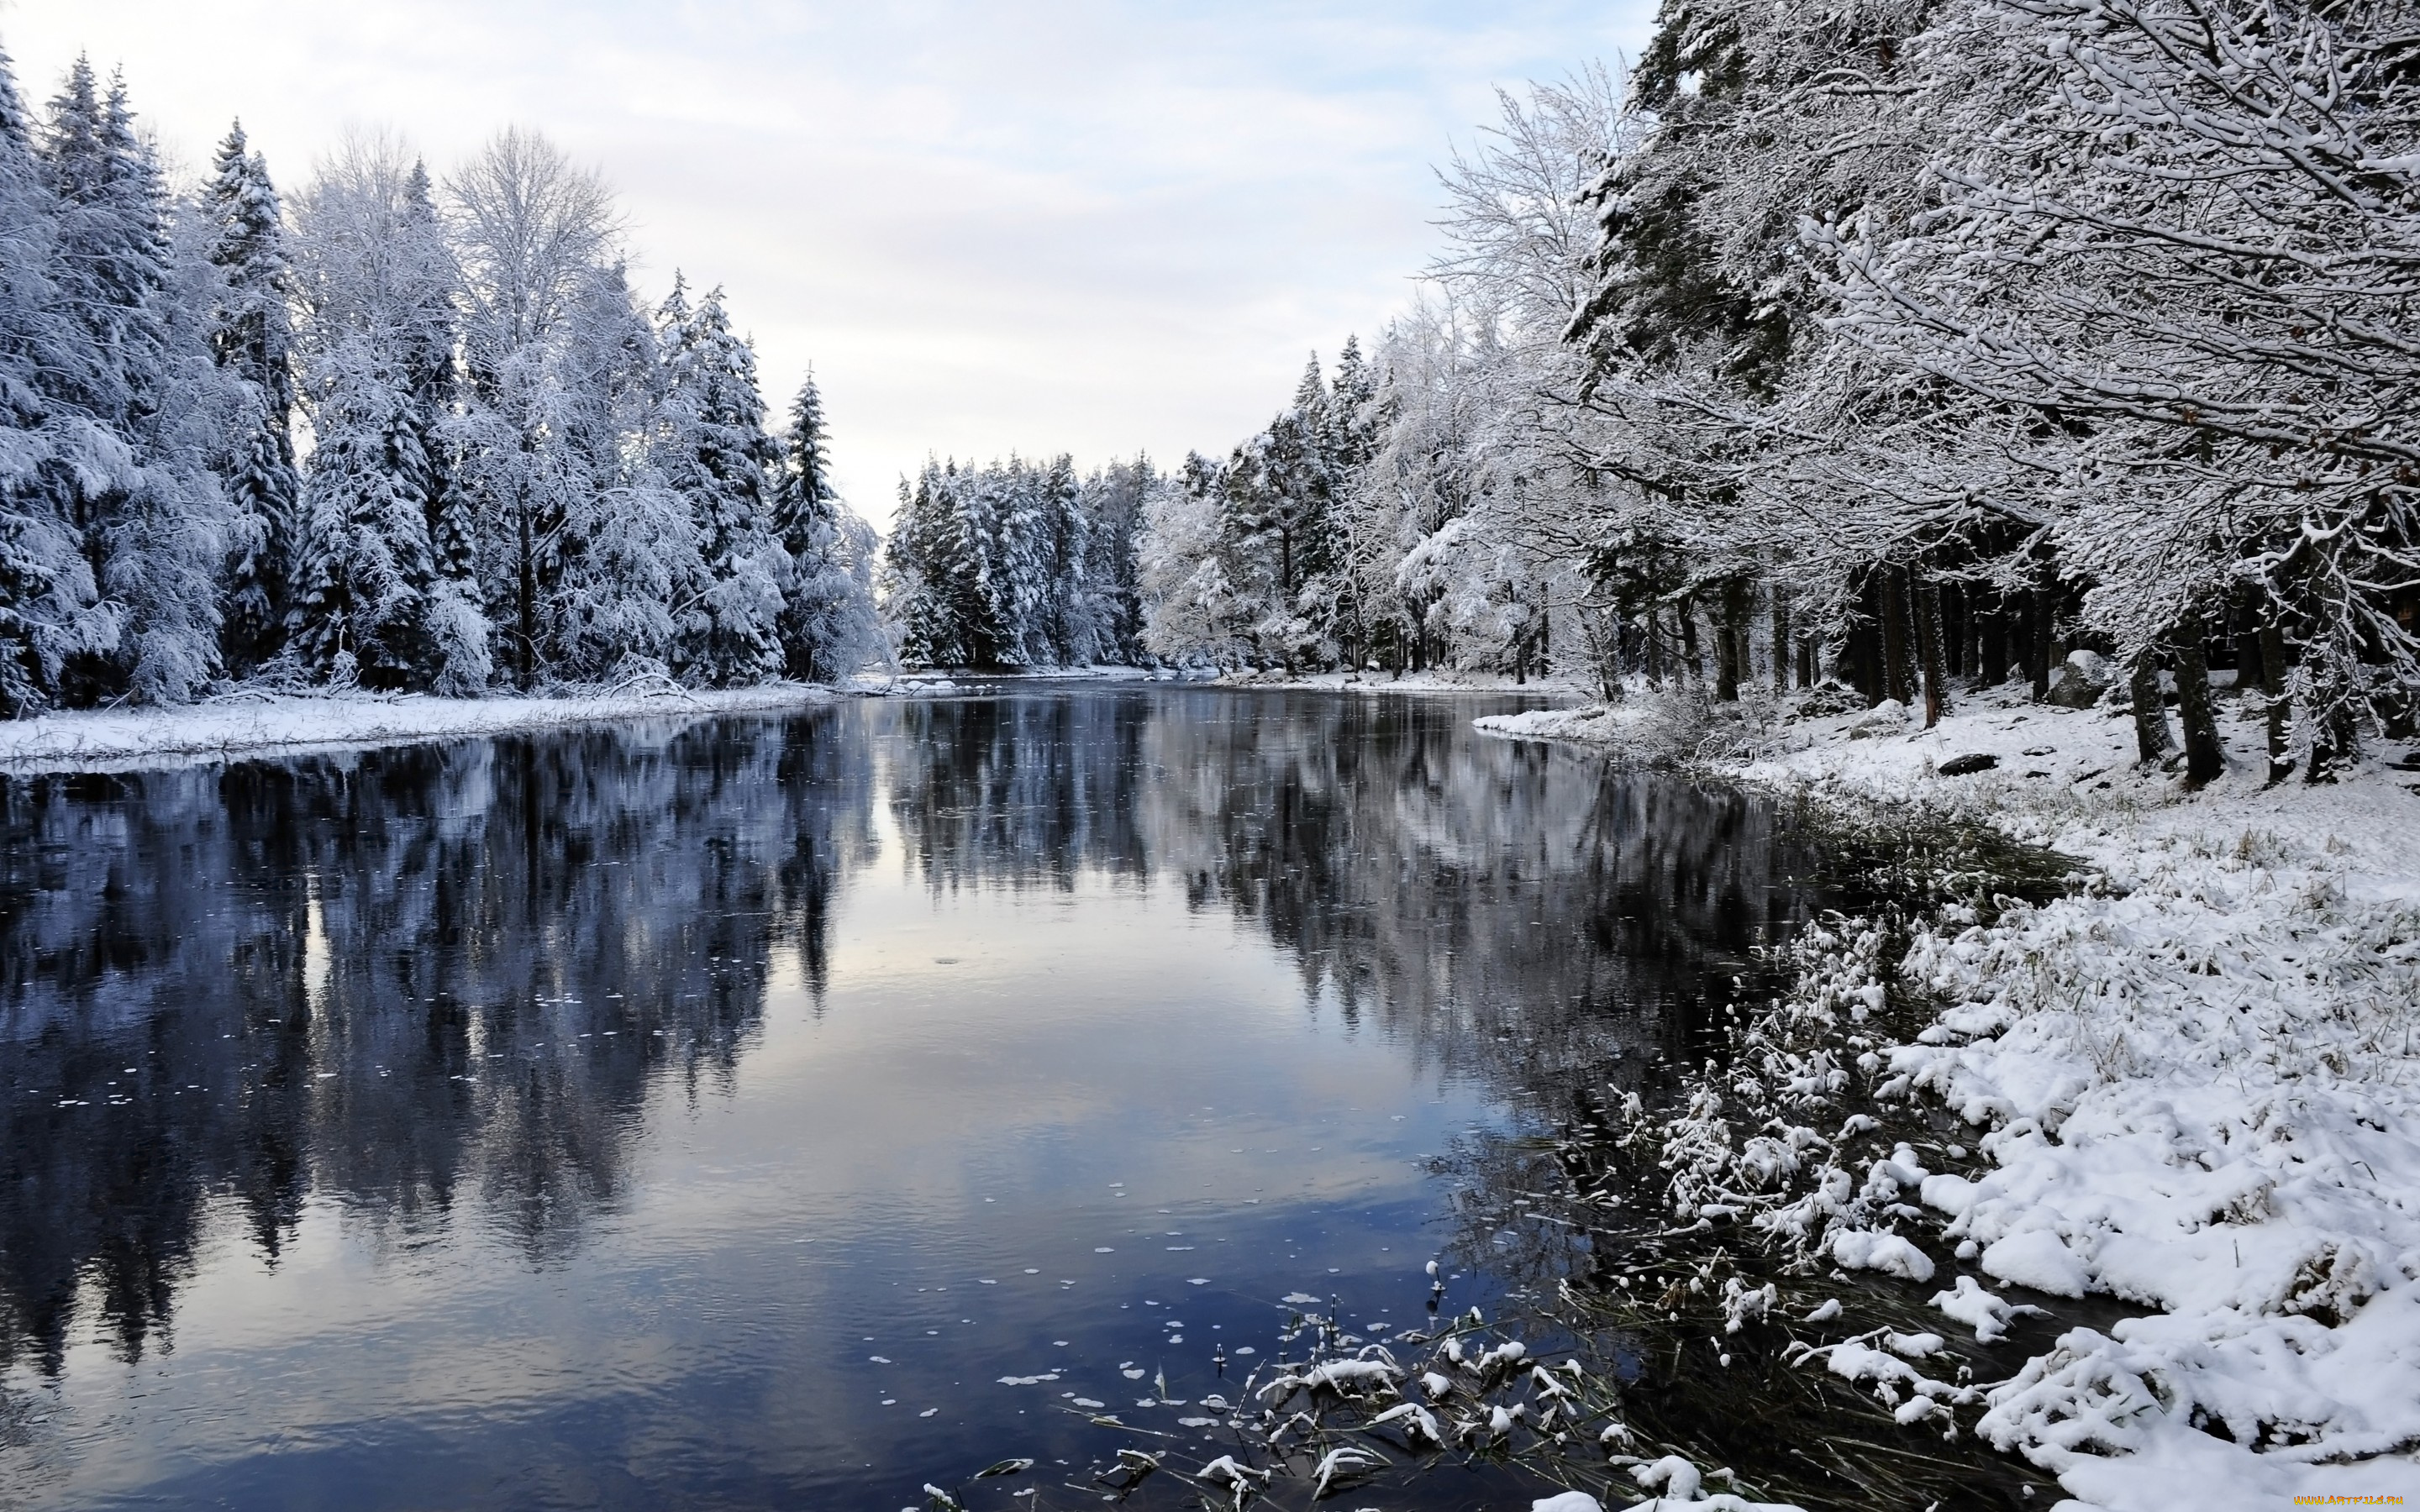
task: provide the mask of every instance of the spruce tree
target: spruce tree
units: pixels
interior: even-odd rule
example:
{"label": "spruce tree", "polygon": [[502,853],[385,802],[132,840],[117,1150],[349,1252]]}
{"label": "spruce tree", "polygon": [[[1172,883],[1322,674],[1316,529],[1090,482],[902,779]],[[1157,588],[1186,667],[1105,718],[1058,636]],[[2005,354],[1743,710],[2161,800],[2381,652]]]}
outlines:
{"label": "spruce tree", "polygon": [[229,437],[223,471],[231,508],[230,548],[225,564],[221,647],[228,672],[240,678],[275,656],[284,642],[300,484],[289,424],[296,401],[287,301],[290,282],[279,201],[261,155],[251,151],[238,121],[219,148],[203,204],[213,232],[208,256],[224,279],[209,316],[210,342],[218,362],[249,387],[249,402]]}
{"label": "spruce tree", "polygon": [[61,692],[74,702],[128,695],[151,702],[190,698],[216,667],[218,616],[214,585],[224,541],[218,484],[206,466],[210,440],[200,433],[211,364],[198,322],[176,319],[168,197],[153,154],[138,136],[121,81],[99,97],[88,64],[80,58],[53,106],[41,151],[58,215],[54,282],[65,313],[83,337],[82,362],[54,376],[55,397],[116,438],[125,450],[120,463],[99,473],[66,473],[59,481],[114,633],[64,663]]}
{"label": "spruce tree", "polygon": [[666,482],[687,501],[708,577],[705,591],[685,608],[675,658],[681,675],[691,682],[717,687],[748,683],[781,669],[783,658],[777,629],[788,563],[769,527],[768,470],[779,463],[778,448],[766,431],[752,349],[731,331],[719,288],[691,309],[678,279],[659,316],[667,382],[658,465]]}
{"label": "spruce tree", "polygon": [[404,486],[423,500],[431,563],[427,685],[440,692],[465,697],[485,688],[492,669],[489,625],[480,604],[478,534],[473,502],[454,463],[448,432],[458,406],[457,324],[453,267],[425,162],[416,159],[404,183],[400,239],[417,252],[412,264],[423,271],[404,298],[396,357],[403,406],[393,421],[390,454],[406,472]]}
{"label": "spruce tree", "polygon": [[850,517],[830,481],[827,433],[820,391],[811,372],[795,397],[783,441],[783,459],[772,488],[772,529],[791,565],[778,629],[784,675],[801,681],[834,681],[853,671],[871,647],[874,627],[861,524]]}
{"label": "spruce tree", "polygon": [[54,204],[35,149],[34,130],[5,52],[0,54],[0,437],[15,463],[0,480],[0,718],[30,716],[57,702],[61,671],[70,656],[99,651],[113,642],[115,619],[99,606],[91,564],[70,514],[76,476],[98,472],[112,445],[105,432],[59,397],[58,378],[86,358],[75,323],[65,316],[52,276],[56,252]]}
{"label": "spruce tree", "polygon": [[408,393],[394,372],[382,366],[369,338],[358,335],[327,361],[315,416],[317,438],[302,491],[306,525],[292,629],[295,647],[305,666],[326,682],[381,689],[426,688],[435,659],[428,602],[436,575],[428,540],[427,501],[413,480],[426,476],[425,462],[410,455],[417,438]]}

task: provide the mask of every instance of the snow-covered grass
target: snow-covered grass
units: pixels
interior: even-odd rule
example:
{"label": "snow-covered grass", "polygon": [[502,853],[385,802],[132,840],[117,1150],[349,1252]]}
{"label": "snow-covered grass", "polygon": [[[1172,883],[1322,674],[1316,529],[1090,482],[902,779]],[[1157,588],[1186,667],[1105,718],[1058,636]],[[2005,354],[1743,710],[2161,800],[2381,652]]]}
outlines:
{"label": "snow-covered grass", "polygon": [[1394,675],[1385,671],[1336,671],[1295,673],[1274,669],[1223,673],[1213,680],[1216,686],[1382,693],[1519,693],[1563,700],[1588,697],[1590,689],[1560,676],[1530,678],[1524,684],[1506,674],[1443,670]]}
{"label": "snow-covered grass", "polygon": [[[2420,774],[2374,764],[2332,786],[2262,785],[2257,725],[2231,723],[2235,768],[2206,791],[2189,795],[2172,774],[2135,768],[2131,721],[2106,713],[2035,706],[2009,691],[1977,697],[1928,733],[1887,710],[1792,719],[1712,767],[1745,780],[1847,799],[1920,804],[2085,859],[2096,876],[2069,896],[1978,917],[1955,907],[1918,927],[1896,971],[1946,1008],[1916,1040],[1859,1061],[1876,1096],[1932,1098],[1976,1129],[1989,1165],[1972,1178],[1877,1165],[1935,1216],[1911,1231],[1993,1280],[2059,1295],[2105,1294],[2160,1310],[2101,1331],[2074,1327],[1991,1392],[1977,1431],[2054,1472],[2080,1505],[2113,1509],[2276,1507],[2298,1496],[2420,1493]],[[1685,715],[1643,699],[1610,710],[1548,710],[1480,721],[1495,733],[1669,754],[1668,725],[1695,728]],[[1953,1318],[1978,1311],[1970,1281],[1940,1294]],[[1823,1240],[1843,1264],[1864,1236],[1844,1230]],[[1958,755],[1994,759],[1978,774],[1938,775]]]}
{"label": "snow-covered grass", "polygon": [[245,696],[182,707],[59,713],[0,724],[0,772],[128,770],[315,748],[361,748],[632,720],[688,717],[808,706],[832,700],[830,690],[792,683],[737,689],[691,692],[655,685],[582,695],[453,699],[414,695]]}

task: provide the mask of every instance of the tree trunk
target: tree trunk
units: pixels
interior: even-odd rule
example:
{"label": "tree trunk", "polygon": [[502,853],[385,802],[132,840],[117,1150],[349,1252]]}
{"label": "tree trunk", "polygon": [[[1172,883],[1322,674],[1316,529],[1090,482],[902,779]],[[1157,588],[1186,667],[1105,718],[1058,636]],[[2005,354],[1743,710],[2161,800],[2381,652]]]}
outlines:
{"label": "tree trunk", "polygon": [[1792,612],[1788,590],[1777,580],[1771,589],[1772,671],[1776,693],[1786,694],[1790,690],[1792,656]]}
{"label": "tree trunk", "polygon": [[1737,702],[1745,671],[1741,657],[1746,591],[1742,579],[1732,579],[1723,584],[1718,601],[1718,621],[1715,629],[1716,698],[1723,702]]}
{"label": "tree trunk", "polygon": [[1956,583],[1938,587],[1941,625],[1944,640],[1946,671],[1952,678],[1968,675],[1971,646],[1966,592]]}
{"label": "tree trunk", "polygon": [[2198,788],[2218,778],[2225,770],[2224,749],[2215,722],[2210,687],[2205,625],[2197,610],[2189,608],[2179,617],[2173,635],[2180,709],[2187,760],[2186,779],[2189,788]]}
{"label": "tree trunk", "polygon": [[2147,766],[2161,761],[2176,748],[2165,715],[2158,675],[2156,649],[2148,647],[2137,654],[2130,666],[2130,685],[2139,762]]}
{"label": "tree trunk", "polygon": [[1817,637],[1810,635],[1800,639],[1797,644],[1797,686],[1801,690],[1812,688],[1818,680],[1819,641]]}
{"label": "tree trunk", "polygon": [[2030,595],[2034,620],[2028,644],[2033,698],[2037,702],[2046,701],[2050,687],[2055,613],[2055,592],[2045,572],[2044,579]]}
{"label": "tree trunk", "polygon": [[1674,606],[1678,623],[1683,669],[1689,681],[1699,684],[1703,681],[1704,670],[1699,643],[1696,611],[1691,599],[1684,597]]}
{"label": "tree trunk", "polygon": [[1922,676],[1926,729],[1933,728],[1949,709],[1940,589],[1931,582],[1917,579],[1913,597]]}
{"label": "tree trunk", "polygon": [[1996,686],[2005,680],[2008,657],[2006,605],[1994,605],[1993,611],[1979,616],[1978,684],[1980,687]]}
{"label": "tree trunk", "polygon": [[1849,627],[1842,652],[1849,680],[1870,707],[1888,698],[1882,642],[1886,595],[1884,589],[1884,573],[1879,568],[1869,572],[1860,590],[1859,612]]}
{"label": "tree trunk", "polygon": [[535,600],[536,596],[535,549],[530,513],[525,501],[517,512],[518,542],[517,600],[519,687],[525,693],[534,689],[535,682]]}
{"label": "tree trunk", "polygon": [[1909,648],[1907,642],[1908,615],[1906,607],[1905,574],[1901,568],[1884,568],[1881,636],[1883,659],[1883,685],[1885,698],[1905,705],[1913,702],[1913,692],[1908,675]]}
{"label": "tree trunk", "polygon": [[2229,596],[2228,614],[2236,663],[2236,687],[2240,698],[2257,686],[2265,686],[2258,610],[2258,596],[2248,584],[2239,583]]}
{"label": "tree trunk", "polygon": [[2030,592],[2021,591],[2005,597],[2006,623],[2009,643],[2008,675],[2014,680],[2029,682],[2034,660],[2033,646],[2034,615],[2032,608],[2033,596]]}
{"label": "tree trunk", "polygon": [[2289,654],[2282,629],[2273,618],[2273,607],[2263,612],[2258,632],[2260,671],[2265,717],[2268,764],[2267,785],[2276,785],[2291,775],[2289,708],[2286,686]]}

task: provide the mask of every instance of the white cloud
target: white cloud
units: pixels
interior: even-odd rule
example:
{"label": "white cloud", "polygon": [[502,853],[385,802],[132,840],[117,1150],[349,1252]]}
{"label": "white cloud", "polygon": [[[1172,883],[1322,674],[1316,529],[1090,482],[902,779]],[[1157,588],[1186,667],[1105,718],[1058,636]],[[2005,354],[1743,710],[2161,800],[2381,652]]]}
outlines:
{"label": "white cloud", "polygon": [[1491,86],[1546,77],[1644,41],[1652,4],[1181,4],[813,3],[571,4],[489,0],[86,0],[0,6],[0,31],[30,100],[45,100],[78,50],[125,70],[134,105],[184,162],[197,165],[237,115],[289,188],[349,124],[396,127],[443,168],[507,122],[538,128],[607,175],[630,208],[643,285],[660,289],[675,266],[728,289],[737,321],[756,337],[774,408],[813,361],[833,419],[841,481],[860,508],[882,517],[896,476],[930,451],[968,455],[1072,451],[1087,464],[1143,448],[1171,462],[1187,448],[1220,449],[1262,423],[1290,391],[1307,350],[1381,325],[1435,244],[1433,162],[1493,113]]}

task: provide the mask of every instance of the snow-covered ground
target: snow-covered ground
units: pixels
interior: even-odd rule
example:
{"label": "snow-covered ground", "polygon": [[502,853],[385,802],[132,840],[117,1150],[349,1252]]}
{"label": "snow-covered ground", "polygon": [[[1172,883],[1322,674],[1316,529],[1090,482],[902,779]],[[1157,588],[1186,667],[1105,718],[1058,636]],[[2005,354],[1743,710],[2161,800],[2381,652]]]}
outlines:
{"label": "snow-covered ground", "polygon": [[1578,684],[1560,678],[1532,678],[1522,684],[1509,674],[1441,671],[1405,673],[1399,677],[1384,671],[1339,671],[1298,673],[1270,671],[1228,672],[1214,679],[1217,686],[1385,693],[1522,693],[1562,700],[1585,697],[1589,691]]}
{"label": "snow-covered ground", "polygon": [[0,772],[123,770],[315,748],[360,748],[648,718],[688,717],[808,706],[832,700],[830,689],[784,683],[751,688],[691,692],[659,686],[582,696],[465,699],[373,695],[245,697],[177,708],[56,713],[19,721],[0,721]]}
{"label": "snow-covered ground", "polygon": [[[1885,710],[1730,727],[1713,744],[1735,753],[1707,764],[1750,781],[1859,799],[1924,803],[2084,859],[2099,880],[2055,903],[2009,909],[1988,927],[1947,917],[1919,931],[1899,971],[1949,1005],[1933,1028],[1862,1064],[1883,1095],[1935,1097],[1973,1126],[1992,1166],[1978,1178],[1899,1172],[1934,1217],[1911,1232],[1988,1277],[2056,1294],[2105,1293],[2160,1310],[2102,1332],[2076,1327],[1992,1393],[1978,1431],[2056,1473],[2078,1506],[2127,1511],[2288,1507],[2297,1497],[2420,1497],[2420,773],[2377,763],[2332,786],[2262,785],[2259,726],[2224,711],[2233,770],[2199,795],[2167,773],[2138,771],[2127,717],[2036,705],[2012,690],[1973,698],[1929,733]],[[1643,699],[1609,709],[1548,710],[1478,721],[1496,733],[1673,754],[1688,719]],[[1940,769],[1959,756],[1993,758],[1986,771],[1945,778]]]}

